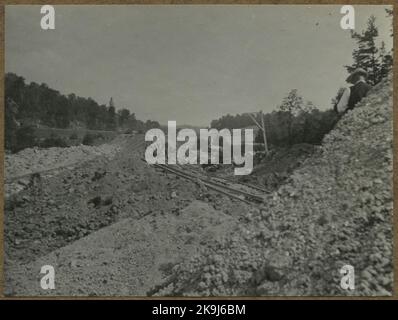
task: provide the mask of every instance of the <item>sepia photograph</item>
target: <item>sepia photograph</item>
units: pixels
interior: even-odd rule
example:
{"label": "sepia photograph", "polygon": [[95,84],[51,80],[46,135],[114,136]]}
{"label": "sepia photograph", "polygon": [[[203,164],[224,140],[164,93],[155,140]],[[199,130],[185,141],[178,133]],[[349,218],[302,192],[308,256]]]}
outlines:
{"label": "sepia photograph", "polygon": [[[13,297],[390,297],[394,295],[393,132],[393,5],[268,5],[42,5],[4,5],[4,270],[4,296]],[[165,313],[160,307],[152,312]]]}

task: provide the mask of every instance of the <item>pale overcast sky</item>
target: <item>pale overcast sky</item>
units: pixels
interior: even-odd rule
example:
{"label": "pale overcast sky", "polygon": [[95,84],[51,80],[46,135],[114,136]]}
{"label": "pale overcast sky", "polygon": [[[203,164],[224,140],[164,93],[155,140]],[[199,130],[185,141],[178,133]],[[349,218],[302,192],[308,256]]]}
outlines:
{"label": "pale overcast sky", "polygon": [[[5,58],[6,70],[24,77],[28,81],[43,82],[65,94],[74,93],[80,96],[91,97],[99,103],[108,103],[112,95],[117,108],[125,107],[136,113],[138,119],[153,119],[165,124],[169,120],[177,120],[177,125],[188,124],[207,126],[211,120],[228,113],[233,114],[258,110],[273,111],[291,89],[296,88],[306,100],[310,100],[321,109],[330,108],[330,101],[347,76],[343,65],[351,64],[354,44],[348,31],[340,29],[340,5],[330,6],[323,5],[313,6],[270,5],[252,6],[243,5],[215,6],[149,6],[97,6],[71,6],[55,6],[55,30],[41,30],[40,25],[40,6],[6,6]],[[355,6],[356,31],[364,29],[368,18],[371,14],[376,15],[380,38],[386,42],[388,49],[393,45],[390,35],[391,21],[386,17],[385,6],[359,6]]]}

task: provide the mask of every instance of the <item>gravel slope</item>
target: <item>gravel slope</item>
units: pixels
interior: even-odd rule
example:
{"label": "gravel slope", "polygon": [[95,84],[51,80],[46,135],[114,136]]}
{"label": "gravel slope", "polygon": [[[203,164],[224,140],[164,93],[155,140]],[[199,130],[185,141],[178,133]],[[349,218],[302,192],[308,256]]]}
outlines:
{"label": "gravel slope", "polygon": [[[271,196],[261,210],[252,210],[240,226],[240,231],[207,248],[191,259],[175,267],[173,275],[157,290],[156,295],[252,295],[375,295],[380,296],[391,295],[393,276],[393,200],[392,189],[393,165],[392,146],[393,140],[392,122],[393,116],[391,80],[386,80],[373,89],[367,97],[355,109],[344,116],[333,131],[325,137],[321,149],[294,172],[286,184]],[[340,286],[340,268],[348,263],[355,268],[355,291],[345,291]]]}
{"label": "gravel slope", "polygon": [[[194,201],[177,215],[165,215],[161,213],[141,218],[143,219],[128,218],[104,228],[38,259],[30,263],[10,267],[7,271],[6,295],[59,295],[63,296],[74,295],[95,295],[144,296],[153,286],[164,281],[174,265],[180,261],[196,253],[200,247],[205,247],[220,236],[230,231],[234,222],[233,218],[213,209],[210,204],[200,201]],[[55,269],[55,290],[44,291],[39,287],[40,269],[44,265],[52,265]]]}

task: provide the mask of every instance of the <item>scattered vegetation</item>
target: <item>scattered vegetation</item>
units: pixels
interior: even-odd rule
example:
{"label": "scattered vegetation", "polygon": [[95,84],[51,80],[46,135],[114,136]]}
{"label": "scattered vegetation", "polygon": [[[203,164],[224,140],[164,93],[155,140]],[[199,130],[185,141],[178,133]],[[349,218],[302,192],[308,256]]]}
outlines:
{"label": "scattered vegetation", "polygon": [[33,146],[37,145],[37,140],[34,134],[34,128],[30,126],[23,126],[25,127],[18,128],[15,132],[15,140],[14,138],[11,140],[15,141],[15,145],[11,146],[13,152],[17,152],[25,148],[33,147]]}
{"label": "scattered vegetation", "polygon": [[78,136],[76,132],[75,132],[71,134],[69,138],[71,140],[77,140],[78,138]]}
{"label": "scattered vegetation", "polygon": [[92,145],[94,144],[95,136],[93,134],[87,133],[83,138],[82,143],[85,145]]}
{"label": "scattered vegetation", "polygon": [[55,136],[57,135],[52,134],[49,138],[44,139],[40,144],[40,147],[46,148],[55,147],[68,147],[69,145],[67,141],[63,138]]}

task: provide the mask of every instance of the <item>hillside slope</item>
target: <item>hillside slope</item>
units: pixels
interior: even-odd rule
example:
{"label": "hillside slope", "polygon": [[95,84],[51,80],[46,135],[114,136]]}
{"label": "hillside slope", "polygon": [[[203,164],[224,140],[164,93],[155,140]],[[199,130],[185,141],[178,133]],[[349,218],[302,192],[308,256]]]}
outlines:
{"label": "hillside slope", "polygon": [[[324,295],[390,295],[392,290],[393,272],[392,256],[393,252],[393,196],[392,192],[393,160],[392,150],[393,138],[392,121],[393,115],[391,78],[373,88],[369,95],[353,110],[347,113],[324,140],[321,148],[302,165],[278,191],[268,198],[262,209],[252,209],[241,224],[238,232],[212,244],[188,261],[175,266],[168,280],[155,288],[155,295]],[[340,287],[341,276],[340,271],[342,265],[353,265],[355,272],[355,289],[350,292]]]}

